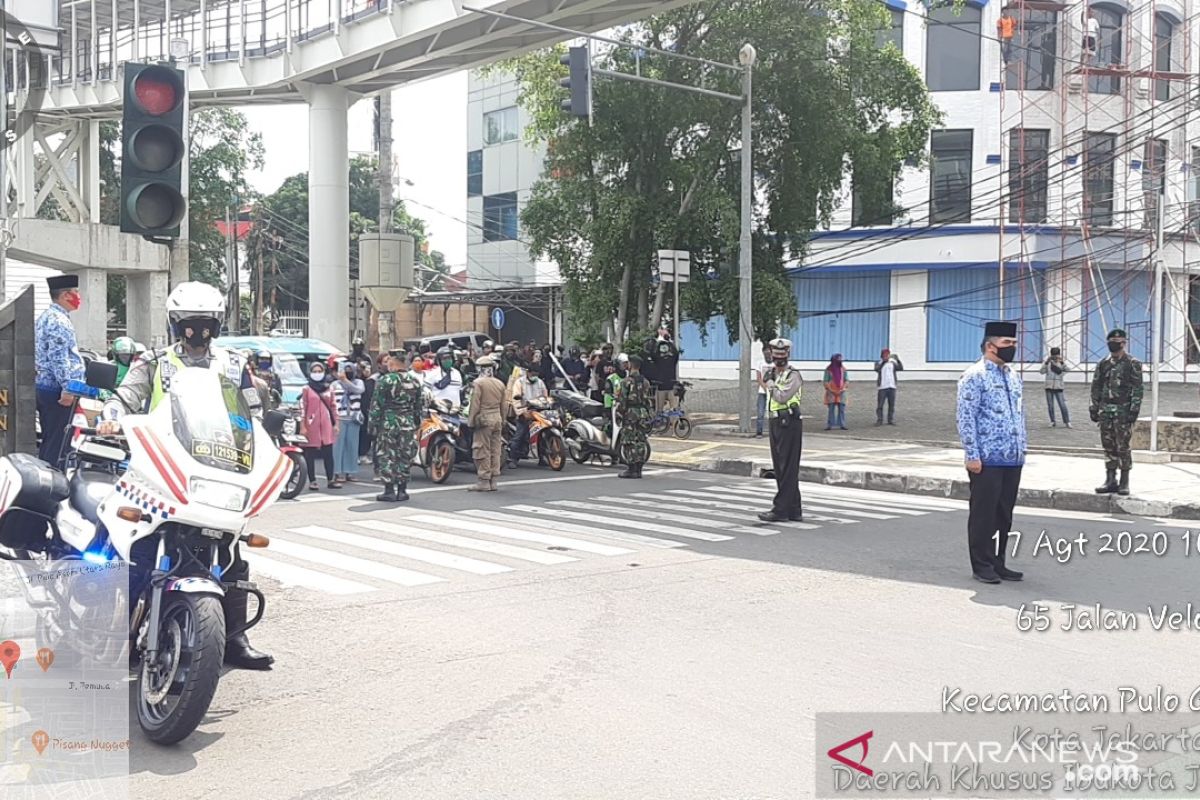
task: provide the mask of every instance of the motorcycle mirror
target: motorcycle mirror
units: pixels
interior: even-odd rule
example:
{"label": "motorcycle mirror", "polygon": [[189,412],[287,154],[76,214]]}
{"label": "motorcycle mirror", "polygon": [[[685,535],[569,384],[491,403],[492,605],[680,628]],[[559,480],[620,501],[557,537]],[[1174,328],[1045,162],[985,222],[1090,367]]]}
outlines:
{"label": "motorcycle mirror", "polygon": [[114,391],[117,387],[117,366],[111,363],[96,361],[89,361],[85,367],[85,383],[92,388]]}
{"label": "motorcycle mirror", "polygon": [[263,416],[262,423],[264,430],[272,436],[277,436],[282,433],[285,423],[289,418],[287,414],[274,410],[266,412]]}

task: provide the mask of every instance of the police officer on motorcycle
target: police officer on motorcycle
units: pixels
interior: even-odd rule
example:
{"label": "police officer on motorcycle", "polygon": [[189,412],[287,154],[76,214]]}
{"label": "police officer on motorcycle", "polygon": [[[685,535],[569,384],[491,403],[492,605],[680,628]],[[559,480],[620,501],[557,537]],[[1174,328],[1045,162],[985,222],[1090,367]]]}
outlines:
{"label": "police officer on motorcycle", "polygon": [[[119,417],[127,413],[140,413],[146,408],[152,411],[169,393],[172,376],[184,368],[193,367],[219,370],[240,386],[252,409],[257,410],[261,404],[244,358],[236,352],[213,344],[220,332],[225,316],[225,301],[220,291],[210,285],[197,282],[186,282],[175,287],[167,300],[167,313],[177,343],[165,349],[145,351],[132,365],[110,401],[105,405],[99,431],[103,436],[120,432]],[[254,649],[243,632],[226,640],[225,662],[235,667],[254,670],[267,670],[274,661],[272,656]],[[247,619],[248,593],[245,589],[228,588],[222,600],[227,631],[242,626]],[[226,583],[249,580],[249,566],[234,549],[234,561],[223,575]]]}

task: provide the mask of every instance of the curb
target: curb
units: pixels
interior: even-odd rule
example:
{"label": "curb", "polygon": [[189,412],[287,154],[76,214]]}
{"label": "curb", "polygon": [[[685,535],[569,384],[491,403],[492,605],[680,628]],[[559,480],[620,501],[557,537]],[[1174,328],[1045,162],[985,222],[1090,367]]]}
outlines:
{"label": "curb", "polygon": [[[1123,514],[1163,518],[1200,519],[1200,503],[1183,503],[1080,492],[1030,488],[1019,489],[1017,501],[1020,505],[1038,508],[1107,514]],[[801,464],[799,474],[801,482],[843,487],[967,500],[970,494],[969,481],[927,476],[917,476],[901,473],[852,470]],[[746,459],[714,459],[690,465],[676,462],[659,462],[658,465],[744,477],[760,477],[773,467],[769,461]]]}

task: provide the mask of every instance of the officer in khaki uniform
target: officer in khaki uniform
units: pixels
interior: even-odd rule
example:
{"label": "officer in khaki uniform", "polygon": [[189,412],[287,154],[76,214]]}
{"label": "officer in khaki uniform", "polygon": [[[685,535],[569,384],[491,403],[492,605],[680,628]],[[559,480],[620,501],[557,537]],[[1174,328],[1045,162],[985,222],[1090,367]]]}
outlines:
{"label": "officer in khaki uniform", "polygon": [[509,404],[504,383],[494,376],[495,363],[491,356],[484,356],[475,361],[479,374],[472,384],[468,417],[468,424],[472,432],[472,453],[476,464],[478,480],[469,490],[476,492],[497,491],[496,480],[501,471],[502,439],[502,429],[509,412]]}
{"label": "officer in khaki uniform", "polygon": [[761,520],[770,522],[802,520],[802,500],[799,485],[799,469],[803,437],[800,410],[802,391],[802,381],[799,371],[789,364],[791,341],[778,338],[771,342],[772,366],[762,377],[766,386],[772,460],[777,489],[772,510],[758,515]]}
{"label": "officer in khaki uniform", "polygon": [[[1095,492],[1105,494],[1115,492],[1120,495],[1129,495],[1129,474],[1132,464],[1130,445],[1132,427],[1138,418],[1143,395],[1142,364],[1126,352],[1127,335],[1125,330],[1117,328],[1108,333],[1107,342],[1110,354],[1097,365],[1091,388],[1090,418],[1099,424],[1102,444],[1105,452],[1106,480]],[[1121,470],[1119,484],[1116,475],[1118,466]]]}

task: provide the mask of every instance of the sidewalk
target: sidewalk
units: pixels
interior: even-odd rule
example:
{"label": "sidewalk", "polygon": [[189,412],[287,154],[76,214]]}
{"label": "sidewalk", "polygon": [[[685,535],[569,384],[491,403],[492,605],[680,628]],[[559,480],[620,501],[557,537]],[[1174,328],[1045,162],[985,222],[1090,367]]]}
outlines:
{"label": "sidewalk", "polygon": [[[1018,502],[1023,505],[1074,511],[1138,515],[1159,518],[1200,519],[1200,463],[1135,463],[1131,476],[1131,496],[1097,495],[1093,490],[1104,478],[1103,459],[1097,454],[1031,453],[1024,468]],[[849,438],[848,432],[808,434],[813,419],[806,422],[805,450],[801,465],[801,480],[831,485],[966,499],[970,493],[961,449],[937,445]],[[653,464],[745,476],[760,476],[771,467],[769,443],[764,439],[735,437],[713,425],[697,426],[690,440],[680,441],[658,436],[652,438]]]}

